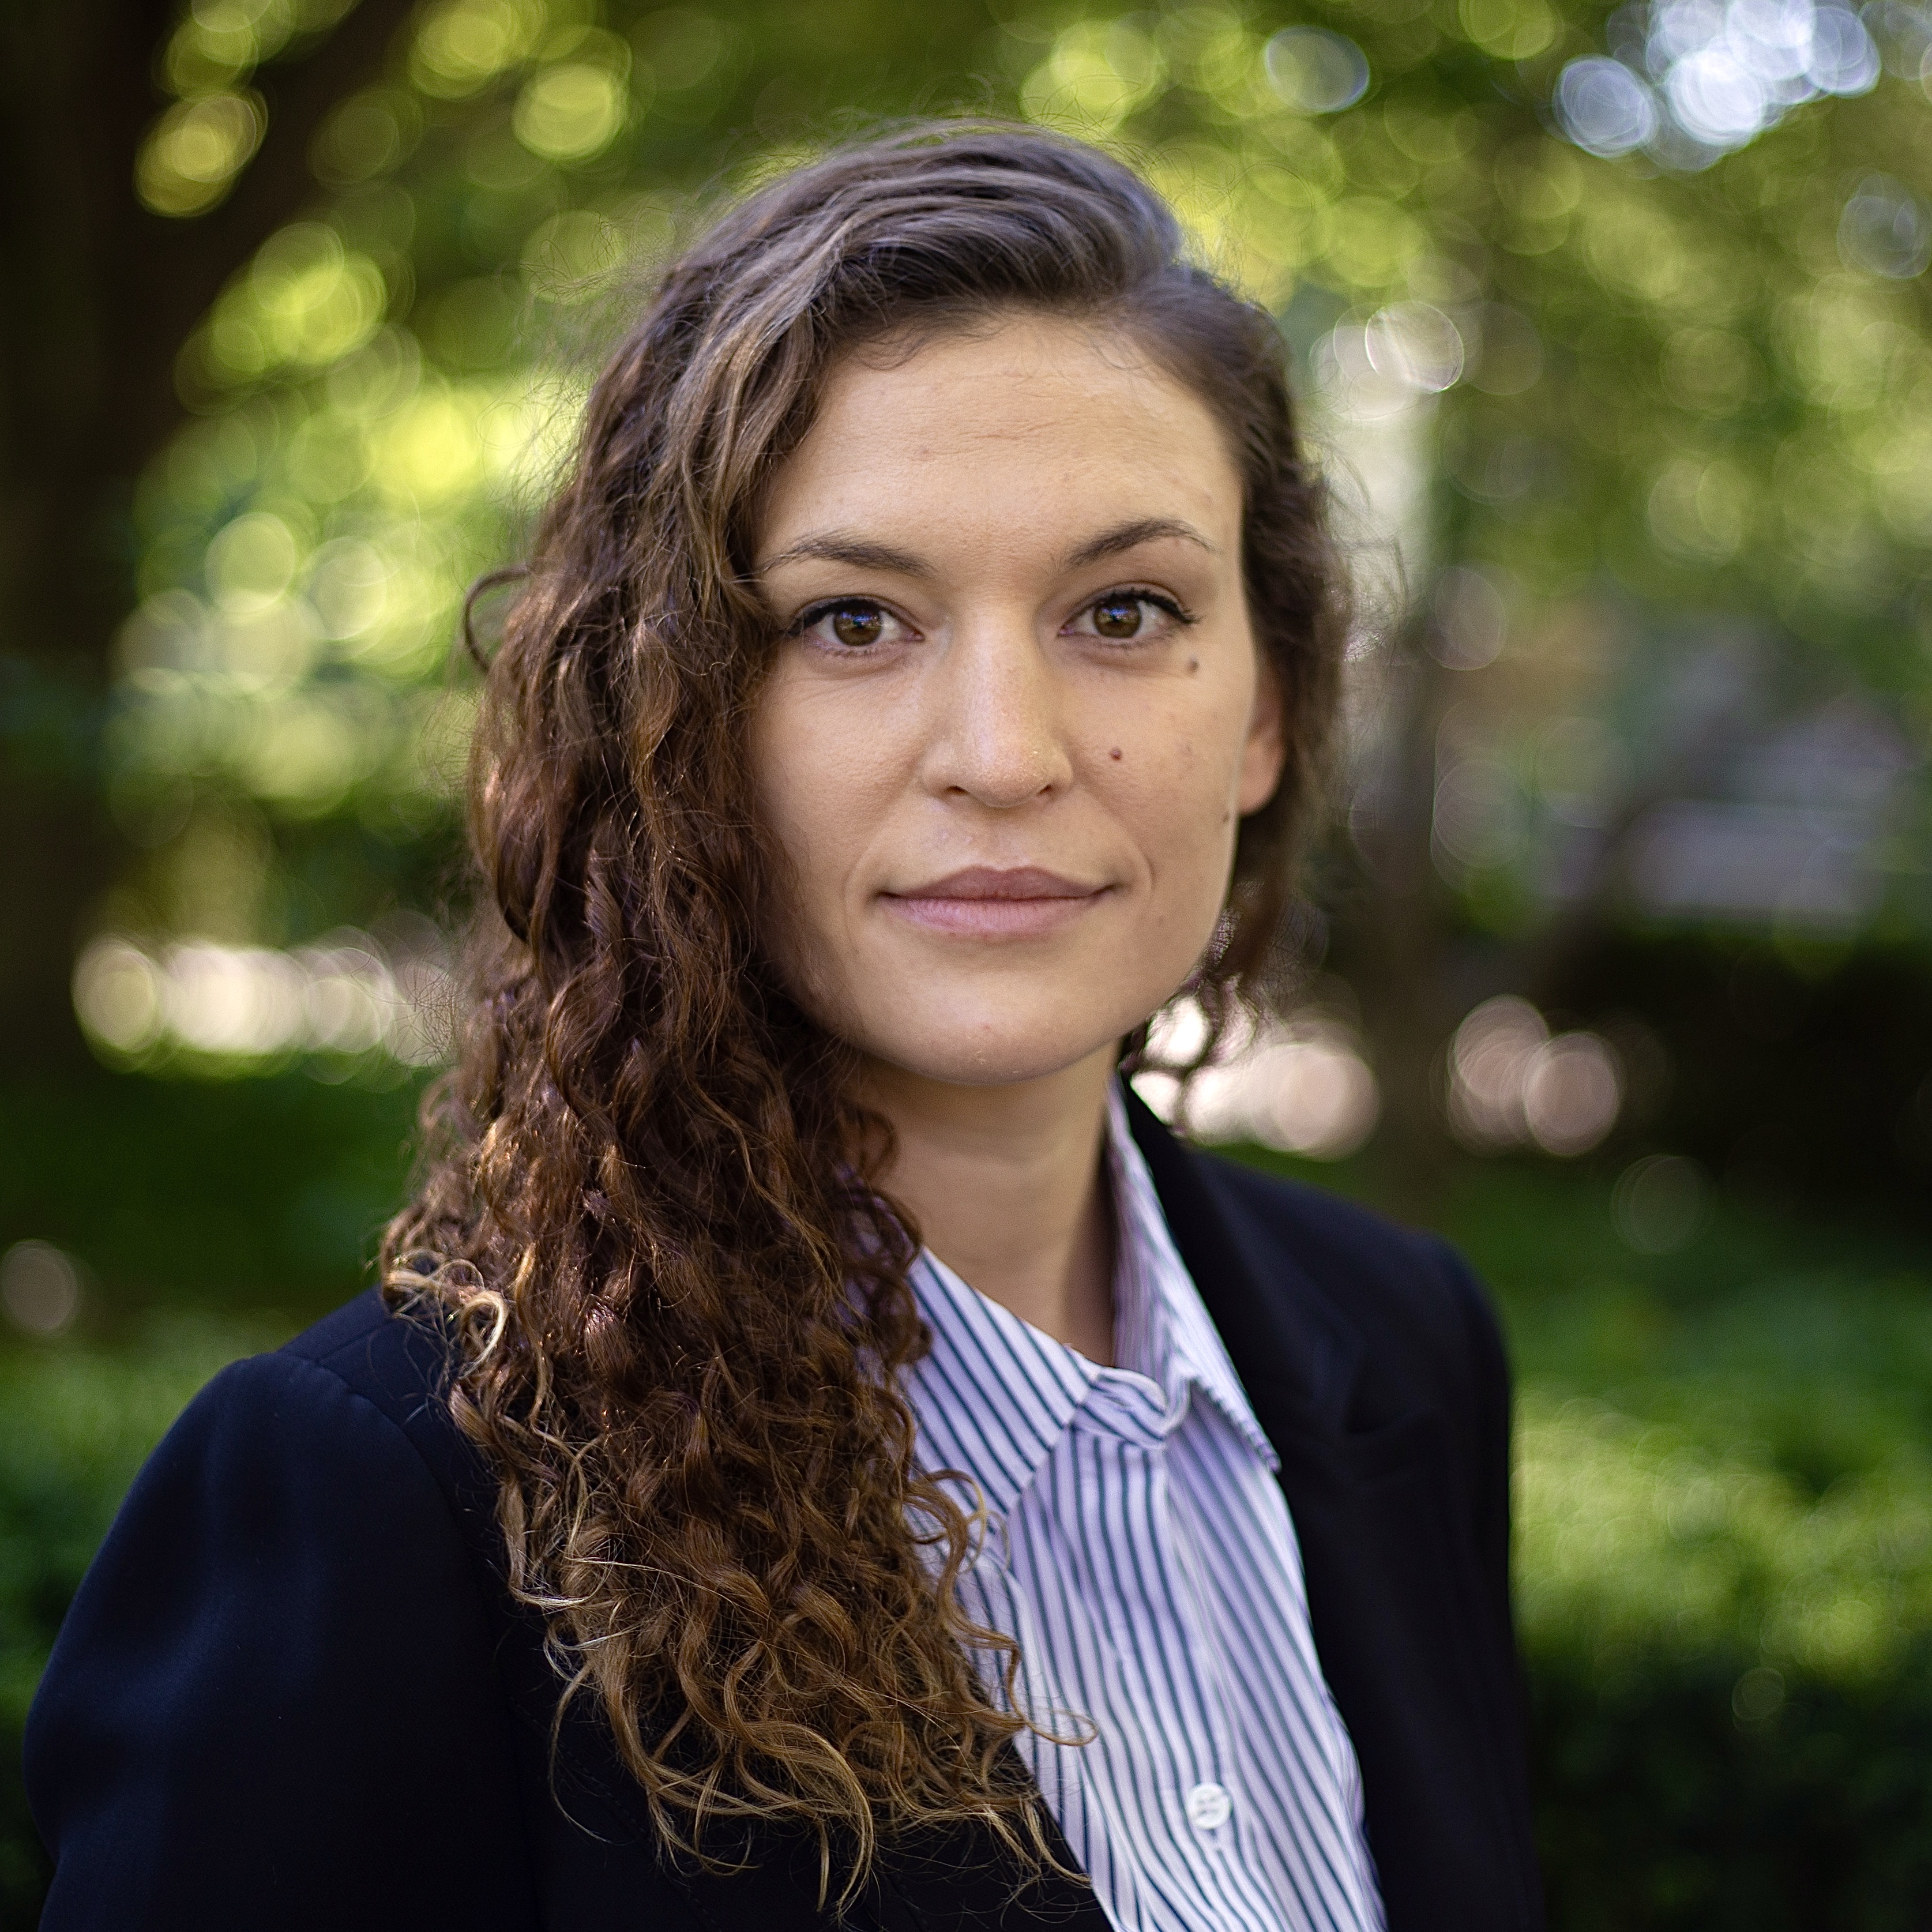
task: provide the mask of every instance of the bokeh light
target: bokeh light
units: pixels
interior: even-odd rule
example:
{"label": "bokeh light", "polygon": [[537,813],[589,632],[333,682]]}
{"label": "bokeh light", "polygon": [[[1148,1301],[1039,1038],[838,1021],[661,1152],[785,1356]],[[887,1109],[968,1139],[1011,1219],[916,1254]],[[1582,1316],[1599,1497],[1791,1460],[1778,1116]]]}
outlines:
{"label": "bokeh light", "polygon": [[1380,1094],[1356,1030],[1341,1016],[1316,1006],[1262,1028],[1242,1020],[1226,1034],[1212,1062],[1194,1072],[1184,1085],[1169,1069],[1187,1069],[1198,1057],[1207,1037],[1206,1021],[1197,1004],[1185,998],[1164,1010],[1150,1032],[1148,1067],[1136,1076],[1136,1090],[1159,1115],[1210,1143],[1247,1142],[1318,1160],[1336,1160],[1354,1153],[1370,1139],[1380,1115]]}
{"label": "bokeh light", "polygon": [[1619,1176],[1612,1198],[1612,1213],[1619,1234],[1640,1254],[1658,1255],[1673,1253],[1687,1246],[1706,1220],[1710,1210],[1710,1187],[1707,1178],[1696,1162],[1682,1156],[1654,1154],[1636,1160]]}
{"label": "bokeh light", "polygon": [[140,1064],[177,1053],[236,1064],[281,1060],[296,1054],[356,1057],[380,1053],[406,1067],[433,1065],[448,1057],[454,1037],[459,994],[442,950],[392,956],[369,934],[345,931],[292,952],[188,940],[152,951],[126,935],[106,935],[89,944],[76,963],[74,993],[76,1012],[96,1045],[118,1060]]}
{"label": "bokeh light", "polygon": [[353,0],[194,0],[164,46],[158,64],[160,76],[177,99],[154,119],[142,140],[135,165],[134,186],[140,202],[154,213],[178,219],[202,216],[224,200],[260,146],[268,128],[268,108],[262,93],[246,86],[259,64],[327,32],[353,4]]}
{"label": "bokeh light", "polygon": [[81,1310],[83,1298],[81,1269],[73,1257],[52,1243],[31,1239],[14,1243],[0,1258],[0,1309],[16,1328],[38,1338],[52,1338],[71,1327]]}
{"label": "bokeh light", "polygon": [[1852,97],[1869,92],[1880,76],[1880,52],[1858,14],[1846,7],[1802,0],[1655,0],[1620,8],[1611,22],[1613,58],[1591,56],[1569,63],[1559,77],[1554,99],[1557,118],[1571,140],[1588,152],[1608,158],[1643,149],[1665,166],[1695,170],[1755,139],[1793,108],[1825,96]]}
{"label": "bokeh light", "polygon": [[1448,1050],[1448,1114],[1451,1130],[1471,1151],[1489,1153],[1528,1144],[1558,1157],[1575,1157],[1598,1145],[1615,1126],[1623,1100],[1623,1076],[1615,1050],[1606,1040],[1580,1030],[1554,1035],[1533,1004],[1516,996],[1502,994],[1477,1006],[1458,1026]]}
{"label": "bokeh light", "polygon": [[1316,27],[1286,28],[1270,36],[1265,44],[1264,58],[1268,84],[1287,105],[1306,113],[1331,114],[1353,106],[1366,91],[1371,78],[1368,62],[1359,46],[1342,34]]}
{"label": "bokeh light", "polygon": [[136,189],[143,205],[158,214],[178,218],[202,214],[220,202],[257,149],[266,130],[266,111],[259,96],[252,93],[217,92],[182,101],[166,111],[153,127],[143,144],[136,168]]}
{"label": "bokeh light", "polygon": [[1923,274],[1932,257],[1932,214],[1906,185],[1888,176],[1876,174],[1866,176],[1846,202],[1837,233],[1840,252],[1847,268],[1893,280],[1907,280]]}

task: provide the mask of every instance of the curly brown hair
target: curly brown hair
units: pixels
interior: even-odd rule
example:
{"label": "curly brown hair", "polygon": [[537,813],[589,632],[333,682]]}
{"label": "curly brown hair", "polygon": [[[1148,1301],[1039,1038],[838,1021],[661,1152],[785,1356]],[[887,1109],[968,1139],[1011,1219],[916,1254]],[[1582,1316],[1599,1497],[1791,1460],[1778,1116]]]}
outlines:
{"label": "curly brown hair", "polygon": [[565,1696],[592,1691],[668,1842],[699,1852],[707,1819],[772,1817],[816,1835],[826,1870],[856,1886],[881,1842],[922,1826],[978,1819],[1026,1858],[1043,1845],[1034,1797],[1012,1751],[1011,1641],[969,1623],[952,1589],[980,1526],[917,1461],[914,1419],[898,1381],[926,1342],[908,1278],[918,1233],[875,1183],[890,1158],[890,1131],[860,1100],[855,1054],[803,1017],[766,958],[758,917],[773,859],[753,814],[746,724],[776,640],[748,566],[760,493],[807,429],[830,368],[861,344],[1024,310],[1121,331],[1205,402],[1225,428],[1245,481],[1244,572],[1258,644],[1282,688],[1290,757],[1282,788],[1240,826],[1230,902],[1196,987],[1217,1019],[1259,983],[1289,891],[1291,848],[1315,790],[1335,698],[1344,614],[1320,484],[1299,443],[1276,326],[1187,257],[1172,212],[1131,170],[1084,145],[1017,127],[947,122],[848,146],[758,190],[673,265],[593,389],[574,468],[545,514],[488,678],[472,772],[472,837],[482,875],[478,994],[459,1061],[425,1109],[434,1158],[418,1196],[388,1231],[383,1273],[392,1300],[440,1311],[454,1335],[453,1414],[496,1472],[509,1589],[544,1616]]}

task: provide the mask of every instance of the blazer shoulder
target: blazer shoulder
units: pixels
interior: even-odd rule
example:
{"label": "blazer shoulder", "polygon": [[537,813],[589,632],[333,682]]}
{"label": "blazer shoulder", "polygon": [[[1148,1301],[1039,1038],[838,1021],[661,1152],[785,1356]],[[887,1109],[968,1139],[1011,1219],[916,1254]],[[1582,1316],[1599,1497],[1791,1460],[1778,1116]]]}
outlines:
{"label": "blazer shoulder", "polygon": [[494,1512],[494,1487],[477,1452],[458,1432],[450,1414],[448,1397],[455,1363],[448,1329],[433,1312],[392,1309],[379,1289],[370,1288],[313,1325],[265,1360],[309,1365],[362,1398],[403,1433],[435,1478],[447,1504],[472,1538],[482,1531],[480,1521]]}
{"label": "blazer shoulder", "polygon": [[442,1922],[508,1932],[536,1918],[514,1734],[496,1663],[499,1630],[476,1532],[459,1520],[420,1441],[434,1439],[423,1378],[403,1373],[397,1336],[354,1304],[286,1349],[231,1364],[189,1405],[139,1475],[65,1618],[28,1722],[27,1793],[56,1867],[44,1922],[50,1932],[110,1924],[380,1928]]}
{"label": "blazer shoulder", "polygon": [[280,1358],[308,1362],[340,1379],[393,1418],[401,1420],[424,1400],[439,1400],[446,1394],[452,1363],[447,1336],[426,1317],[392,1309],[380,1289],[371,1288],[322,1318],[275,1352]]}

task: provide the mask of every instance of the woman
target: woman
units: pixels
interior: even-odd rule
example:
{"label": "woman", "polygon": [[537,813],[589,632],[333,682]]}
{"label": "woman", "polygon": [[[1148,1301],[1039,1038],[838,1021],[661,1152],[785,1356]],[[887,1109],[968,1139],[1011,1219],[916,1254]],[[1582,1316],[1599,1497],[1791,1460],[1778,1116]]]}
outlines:
{"label": "woman", "polygon": [[1220,1016],[1258,992],[1334,703],[1341,590],[1269,320],[1184,262],[1171,214],[1126,170],[1087,148],[1022,130],[951,127],[848,148],[759,190],[676,265],[594,392],[574,471],[548,512],[489,679],[472,788],[488,956],[423,1192],[391,1232],[382,1290],[213,1382],[149,1463],[74,1606],[32,1718],[28,1776],[56,1870],[45,1926],[780,1927],[1498,1928],[1538,1924],[1507,1592],[1508,1390],[1492,1319],[1466,1270],[1438,1244],[1177,1144],[1119,1082],[1122,1049],[1184,986]]}

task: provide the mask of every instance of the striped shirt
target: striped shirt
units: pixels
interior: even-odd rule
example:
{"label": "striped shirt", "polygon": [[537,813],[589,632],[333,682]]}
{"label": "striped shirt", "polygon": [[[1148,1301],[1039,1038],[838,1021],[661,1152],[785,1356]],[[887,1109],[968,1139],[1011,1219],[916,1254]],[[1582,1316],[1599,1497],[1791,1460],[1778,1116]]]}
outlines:
{"label": "striped shirt", "polygon": [[[1313,1649],[1296,1535],[1274,1472],[1277,1462],[1172,1240],[1117,1091],[1108,1106],[1108,1161],[1119,1229],[1114,1368],[1102,1368],[977,1293],[928,1253],[913,1276],[934,1346],[908,1378],[924,1466],[963,1476],[988,1510],[989,1528],[961,1589],[968,1614],[1020,1643],[1019,1706],[1041,1730],[1022,1733],[1017,1744],[1113,1925],[1124,1932],[1381,1932],[1382,1910],[1365,1839],[1357,1762]],[[982,1666],[996,1697],[998,1671],[990,1658]]]}

